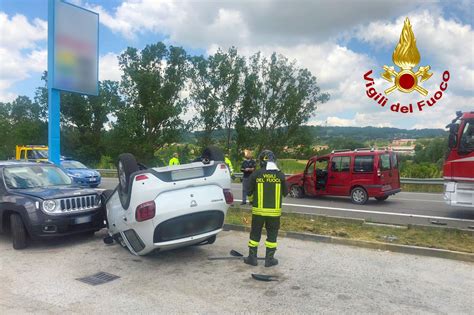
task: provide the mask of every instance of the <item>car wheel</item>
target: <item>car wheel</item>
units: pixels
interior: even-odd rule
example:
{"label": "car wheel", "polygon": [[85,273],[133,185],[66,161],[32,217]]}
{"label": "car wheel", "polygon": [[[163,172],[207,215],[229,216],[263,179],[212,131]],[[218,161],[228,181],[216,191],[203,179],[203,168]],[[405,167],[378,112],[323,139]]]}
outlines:
{"label": "car wheel", "polygon": [[303,190],[297,185],[293,185],[290,187],[290,191],[289,193],[290,197],[295,198],[302,198],[303,196]]}
{"label": "car wheel", "polygon": [[10,220],[12,236],[13,248],[19,250],[19,249],[23,249],[27,247],[27,233],[22,219],[20,215],[15,213],[10,216]]}
{"label": "car wheel", "polygon": [[382,197],[376,197],[374,198],[378,201],[384,201],[388,199],[388,196],[384,196]]}
{"label": "car wheel", "polygon": [[100,185],[96,184],[94,185],[89,186],[92,188],[96,188]]}
{"label": "car wheel", "polygon": [[129,201],[129,193],[131,180],[130,178],[131,174],[138,171],[139,169],[138,163],[133,155],[129,153],[120,154],[117,165],[117,169],[119,180],[118,189],[120,198],[122,205],[125,209]]}
{"label": "car wheel", "polygon": [[353,203],[358,204],[364,204],[366,203],[368,199],[368,195],[365,189],[361,187],[356,187],[352,189],[351,194],[351,199]]}
{"label": "car wheel", "polygon": [[201,157],[203,162],[208,161],[212,161],[210,160],[217,161],[224,161],[224,156],[222,152],[219,148],[213,146],[209,146],[203,150]]}
{"label": "car wheel", "polygon": [[215,235],[211,236],[211,237],[207,239],[207,244],[213,244],[216,240],[216,235]]}

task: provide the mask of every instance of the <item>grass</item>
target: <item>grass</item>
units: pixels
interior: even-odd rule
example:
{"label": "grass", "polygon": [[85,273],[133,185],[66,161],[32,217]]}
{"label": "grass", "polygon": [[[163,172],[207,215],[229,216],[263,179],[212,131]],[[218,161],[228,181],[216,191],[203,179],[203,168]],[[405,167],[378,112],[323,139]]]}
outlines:
{"label": "grass", "polygon": [[307,160],[286,159],[279,159],[277,162],[283,173],[288,174],[293,174],[302,173],[304,170],[307,163]]}
{"label": "grass", "polygon": [[401,184],[401,188],[403,192],[417,192],[436,193],[443,193],[444,189],[443,185],[422,184]]}
{"label": "grass", "polygon": [[[417,246],[450,250],[470,253],[474,253],[474,236],[470,232],[453,229],[415,226],[409,226],[405,228],[399,228],[387,226],[372,226],[363,224],[363,220],[356,220],[336,218],[332,218],[321,216],[284,213],[281,220],[281,231],[287,231],[300,232],[345,238],[349,239],[385,243]],[[231,208],[228,212],[226,218],[226,223],[238,225],[250,226],[251,220],[251,213],[249,209]],[[383,238],[388,236],[397,238],[392,241],[387,241]]]}

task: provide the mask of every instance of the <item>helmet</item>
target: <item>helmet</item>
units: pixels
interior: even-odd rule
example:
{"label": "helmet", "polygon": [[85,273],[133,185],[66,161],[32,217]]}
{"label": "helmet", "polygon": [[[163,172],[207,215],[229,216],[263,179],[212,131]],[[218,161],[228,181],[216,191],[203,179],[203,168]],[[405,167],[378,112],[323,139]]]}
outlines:
{"label": "helmet", "polygon": [[272,151],[268,150],[265,150],[261,152],[258,158],[260,165],[262,168],[266,167],[267,162],[276,162],[276,157],[274,153]]}

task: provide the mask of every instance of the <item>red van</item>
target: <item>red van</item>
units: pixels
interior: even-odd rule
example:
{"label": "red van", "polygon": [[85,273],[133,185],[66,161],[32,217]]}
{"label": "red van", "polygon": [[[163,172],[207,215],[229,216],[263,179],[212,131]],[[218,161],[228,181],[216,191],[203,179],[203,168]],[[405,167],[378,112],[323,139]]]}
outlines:
{"label": "red van", "polygon": [[350,196],[352,201],[357,204],[363,204],[367,202],[368,198],[373,197],[379,201],[385,201],[389,196],[401,191],[397,156],[395,152],[386,150],[362,149],[357,149],[353,151],[349,150],[337,150],[328,155],[311,157],[307,164],[304,173],[291,176],[287,179],[287,183],[290,188],[290,196],[296,198],[300,198],[305,195],[310,196],[328,195],[341,196]]}

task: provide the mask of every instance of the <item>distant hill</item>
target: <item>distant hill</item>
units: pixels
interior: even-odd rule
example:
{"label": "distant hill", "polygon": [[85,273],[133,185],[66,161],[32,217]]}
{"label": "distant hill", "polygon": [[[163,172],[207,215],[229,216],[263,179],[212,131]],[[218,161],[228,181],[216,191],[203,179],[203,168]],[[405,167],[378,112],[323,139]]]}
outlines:
{"label": "distant hill", "polygon": [[[408,138],[412,139],[444,137],[448,135],[448,132],[442,129],[403,129],[387,127],[360,127],[314,126],[304,126],[304,132],[311,133],[312,137],[319,142],[326,142],[339,137],[351,139],[359,141],[378,140],[386,140],[388,141],[399,138]],[[195,132],[189,133],[183,136],[183,142],[192,142],[202,133],[196,130]],[[218,130],[213,133],[213,137],[222,141],[225,137],[225,130]],[[235,136],[235,132],[233,132],[233,137]]]}
{"label": "distant hill", "polygon": [[362,141],[377,139],[390,140],[400,138],[414,138],[412,139],[443,137],[448,135],[447,131],[440,129],[404,129],[385,127],[341,127],[329,126],[325,127],[319,126],[306,126],[305,128],[315,136],[321,139],[328,139],[336,137],[346,137]]}

